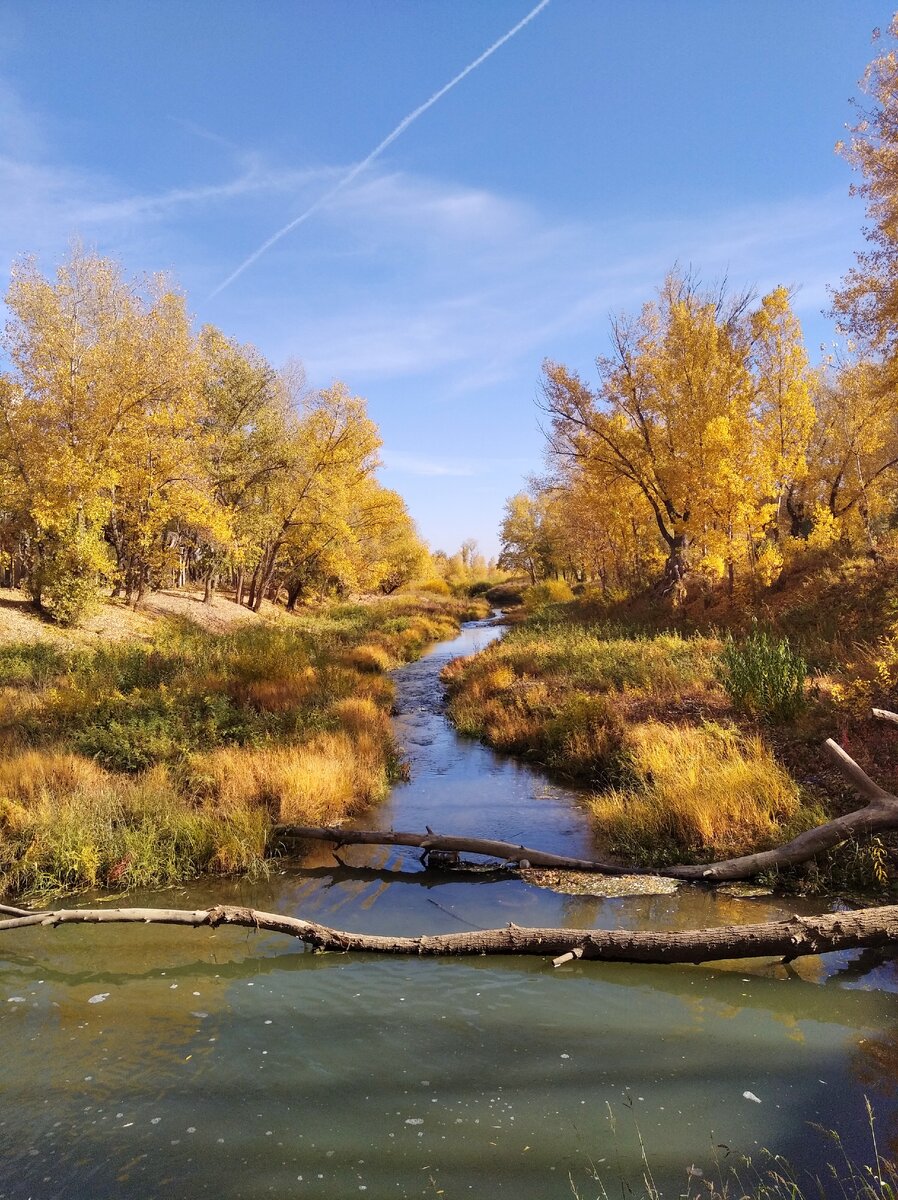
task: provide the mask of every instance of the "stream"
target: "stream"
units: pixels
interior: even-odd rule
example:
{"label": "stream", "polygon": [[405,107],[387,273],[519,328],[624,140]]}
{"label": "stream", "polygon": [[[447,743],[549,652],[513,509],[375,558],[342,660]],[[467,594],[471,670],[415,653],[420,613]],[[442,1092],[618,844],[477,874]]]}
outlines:
{"label": "stream", "polygon": [[[0,1199],[238,1197],[507,1197],[528,1200],[619,1195],[624,1178],[642,1195],[643,1151],[656,1186],[668,1197],[699,1190],[702,1180],[768,1148],[804,1169],[839,1151],[820,1129],[837,1129],[849,1153],[871,1160],[865,1096],[875,1111],[880,1151],[898,1155],[898,974],[894,960],[867,951],[798,960],[788,968],[769,960],[686,968],[576,962],[557,970],[541,958],[415,959],[309,953],[286,938],[244,930],[71,926],[6,935],[0,955],[2,1064]],[[417,934],[505,924],[628,927],[681,927],[767,920],[824,907],[792,898],[740,899],[686,886],[673,894],[600,897],[556,894],[500,872],[475,876],[422,870],[416,851],[390,847],[345,847],[340,866],[324,844],[299,866],[281,864],[262,882],[206,881],[162,893],[131,893],[127,903],[188,907],[237,902],[365,932]],[[495,623],[477,621],[397,673],[397,732],[411,765],[411,777],[357,825],[493,837],[586,857],[595,850],[578,790],[551,782],[538,771],[455,734],[443,715],[439,670],[452,657],[474,653],[503,632]],[[749,1187],[754,1168],[741,1168],[742,1184]]]}

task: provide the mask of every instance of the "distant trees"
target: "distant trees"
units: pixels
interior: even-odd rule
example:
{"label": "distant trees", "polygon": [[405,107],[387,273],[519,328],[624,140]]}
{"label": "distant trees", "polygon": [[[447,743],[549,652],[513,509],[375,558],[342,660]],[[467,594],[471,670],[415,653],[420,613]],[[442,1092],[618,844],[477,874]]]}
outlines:
{"label": "distant trees", "polygon": [[421,573],[426,574],[430,582],[440,590],[462,594],[487,590],[491,586],[507,578],[507,569],[494,559],[487,559],[479,549],[476,539],[467,538],[455,553],[449,554],[443,550],[436,550],[428,558],[427,570]]}
{"label": "distant trees", "polygon": [[7,301],[10,316],[2,340],[9,368],[0,378],[0,537],[13,580],[25,579],[36,601],[61,621],[77,621],[105,583],[137,604],[147,590],[167,584],[202,583],[208,599],[222,577],[233,583],[237,600],[255,607],[286,590],[291,606],[308,591],[399,586],[414,575],[426,553],[400,498],[376,480],[380,439],[363,401],[338,383],[320,392],[309,388],[297,366],[276,372],[253,347],[240,345],[212,327],[192,333],[183,296],[161,278],[127,282],[114,263],[76,248],[50,281],[27,259],[15,265]]}

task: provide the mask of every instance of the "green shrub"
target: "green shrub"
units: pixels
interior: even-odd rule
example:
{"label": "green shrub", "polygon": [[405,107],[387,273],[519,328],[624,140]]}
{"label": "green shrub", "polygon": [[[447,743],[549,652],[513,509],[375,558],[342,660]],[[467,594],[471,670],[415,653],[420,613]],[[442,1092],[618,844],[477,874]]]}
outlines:
{"label": "green shrub", "polygon": [[791,647],[788,638],[779,638],[765,630],[756,628],[739,644],[729,635],[725,641],[718,664],[718,677],[734,705],[746,712],[776,720],[784,720],[795,716],[804,703],[804,686],[807,674],[807,664],[804,658]]}
{"label": "green shrub", "polygon": [[50,642],[34,642],[32,643],[12,643],[0,647],[0,686],[21,687],[41,687],[66,668],[66,655]]}
{"label": "green shrub", "polygon": [[95,531],[84,528],[74,528],[62,541],[55,537],[44,541],[32,581],[32,595],[43,610],[59,624],[67,626],[78,625],[98,607],[101,582],[110,574],[111,565],[108,549]]}

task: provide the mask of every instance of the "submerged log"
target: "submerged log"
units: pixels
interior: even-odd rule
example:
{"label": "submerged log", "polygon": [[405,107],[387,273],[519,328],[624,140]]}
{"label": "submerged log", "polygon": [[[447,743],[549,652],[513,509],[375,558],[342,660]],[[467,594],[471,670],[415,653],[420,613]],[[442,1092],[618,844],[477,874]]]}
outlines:
{"label": "submerged log", "polygon": [[64,924],[163,924],[198,927],[237,926],[280,933],[294,937],[316,950],[417,956],[538,955],[566,961],[568,957],[644,963],[700,963],[733,958],[779,957],[789,961],[800,956],[865,947],[880,947],[898,944],[898,905],[866,910],[806,917],[796,916],[781,921],[703,929],[663,931],[533,928],[510,925],[505,928],[415,937],[395,937],[342,931],[290,916],[231,905],[195,910],[141,908],[125,909],[78,909],[46,911],[0,920],[0,933],[31,927],[54,927]]}
{"label": "submerged log", "polygon": [[[898,830],[898,797],[882,788],[832,739],[827,739],[825,747],[834,762],[855,790],[867,803],[864,807],[804,832],[787,843],[759,852],[706,864],[675,864],[667,867],[645,868],[559,855],[503,841],[434,834],[428,827],[427,833],[359,830],[337,827],[278,825],[272,832],[276,838],[332,841],[338,846],[357,844],[399,845],[419,847],[426,851],[468,852],[497,858],[513,865],[588,871],[608,875],[655,875],[687,881],[711,883],[743,881],[769,870],[798,865],[853,838]],[[874,708],[874,716],[898,725],[898,714]]]}

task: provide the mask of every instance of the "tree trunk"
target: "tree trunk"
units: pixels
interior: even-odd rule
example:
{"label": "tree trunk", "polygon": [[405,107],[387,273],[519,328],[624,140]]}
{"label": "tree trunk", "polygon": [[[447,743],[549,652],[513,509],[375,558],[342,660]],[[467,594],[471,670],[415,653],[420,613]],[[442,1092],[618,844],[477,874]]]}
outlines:
{"label": "tree trunk", "polygon": [[133,600],[132,607],[135,611],[139,608],[145,596],[149,583],[149,567],[145,564],[141,564],[138,569],[138,576],[137,589]]}
{"label": "tree trunk", "polygon": [[0,933],[28,927],[55,927],[62,924],[104,923],[163,924],[198,927],[228,925],[284,933],[318,950],[407,955],[422,957],[505,954],[650,963],[700,963],[732,958],[781,957],[788,961],[800,956],[865,947],[880,947],[898,943],[898,906],[809,917],[796,916],[783,921],[690,930],[656,931],[532,928],[510,925],[506,928],[414,937],[396,937],[345,932],[285,915],[232,906],[219,906],[206,910],[151,909],[76,909],[39,912],[0,919]]}
{"label": "tree trunk", "polygon": [[291,612],[295,611],[296,604],[303,590],[303,582],[293,582],[288,586],[287,593],[286,611]]}
{"label": "tree trunk", "polygon": [[283,824],[274,826],[271,837],[277,841],[317,840],[334,842],[338,848],[347,845],[398,845],[421,848],[426,856],[435,850],[453,854],[464,852],[483,855],[513,864],[590,871],[608,875],[641,874],[660,874],[661,872],[645,869],[635,870],[625,866],[554,854],[499,840],[473,838],[434,834],[429,829],[427,833],[361,830],[339,827],[304,826]]}
{"label": "tree trunk", "polygon": [[242,606],[243,600],[243,596],[245,583],[244,568],[240,567],[237,571],[235,593],[235,603]]}
{"label": "tree trunk", "polygon": [[673,535],[668,538],[668,556],[665,565],[661,588],[662,594],[671,598],[672,603],[676,606],[682,601],[685,595],[685,588],[684,579],[687,569],[687,563],[686,558],[688,546],[688,541],[685,533]]}
{"label": "tree trunk", "polygon": [[254,609],[256,594],[261,566],[261,563],[258,563],[255,568],[251,577],[247,600],[247,605],[250,609]]}

